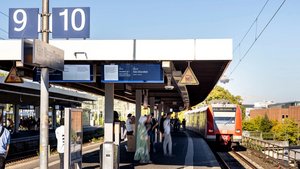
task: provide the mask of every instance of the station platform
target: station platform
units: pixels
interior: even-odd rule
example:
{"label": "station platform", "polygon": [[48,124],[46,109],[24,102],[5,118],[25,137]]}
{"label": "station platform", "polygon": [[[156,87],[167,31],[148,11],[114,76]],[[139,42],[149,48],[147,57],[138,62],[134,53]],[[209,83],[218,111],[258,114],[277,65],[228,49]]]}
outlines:
{"label": "station platform", "polygon": [[[152,163],[150,164],[139,164],[138,161],[134,161],[134,153],[127,152],[125,146],[127,142],[123,142],[120,146],[120,163],[119,165],[120,169],[203,169],[207,168],[212,169],[218,169],[220,168],[219,164],[206,142],[198,135],[191,132],[181,131],[176,133],[172,133],[173,151],[173,157],[163,156],[162,143],[156,143],[156,152],[150,154]],[[96,144],[85,146],[83,148],[83,159],[82,169],[100,169],[99,162],[100,164],[99,155],[100,143],[94,143]],[[21,165],[23,169],[31,168],[38,169],[39,163],[38,158],[34,160],[31,160],[31,164],[20,164],[10,165],[6,168],[13,169],[20,168]],[[49,162],[49,169],[55,169],[59,168],[59,162],[58,155],[52,155]]]}
{"label": "station platform", "polygon": [[189,169],[216,168],[220,168],[218,162],[207,144],[199,135],[190,132],[184,131],[180,131],[182,132],[172,133],[173,153],[173,157],[165,156],[163,154],[163,150],[162,143],[156,143],[156,152],[150,154],[152,163],[150,164],[140,164],[133,160],[134,156],[134,153],[130,153],[126,152],[125,146],[121,146],[121,152],[120,169],[133,169],[131,168],[140,169],[185,169],[183,168]]}

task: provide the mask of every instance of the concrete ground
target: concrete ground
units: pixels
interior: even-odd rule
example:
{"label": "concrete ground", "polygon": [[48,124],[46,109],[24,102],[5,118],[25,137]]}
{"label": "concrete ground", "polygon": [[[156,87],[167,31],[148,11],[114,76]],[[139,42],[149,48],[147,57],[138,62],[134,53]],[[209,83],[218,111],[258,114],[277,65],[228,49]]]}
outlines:
{"label": "concrete ground", "polygon": [[[206,143],[200,136],[193,133],[180,131],[182,132],[172,133],[173,151],[173,157],[164,156],[162,149],[162,142],[155,145],[156,149],[157,149],[156,153],[151,153],[151,164],[140,164],[136,161],[133,160],[134,156],[134,153],[127,153],[125,146],[126,143],[122,143],[120,147],[120,168],[123,169],[189,169],[216,168],[220,168],[218,163],[209,147]],[[87,169],[96,169],[100,168],[100,159],[99,155],[100,143],[93,143],[95,144],[85,145],[83,151],[82,168]],[[13,164],[6,167],[8,169],[14,169],[18,168],[27,169],[37,169],[39,165],[39,158],[33,159]],[[49,169],[59,169],[59,162],[58,155],[52,155],[49,160]]]}

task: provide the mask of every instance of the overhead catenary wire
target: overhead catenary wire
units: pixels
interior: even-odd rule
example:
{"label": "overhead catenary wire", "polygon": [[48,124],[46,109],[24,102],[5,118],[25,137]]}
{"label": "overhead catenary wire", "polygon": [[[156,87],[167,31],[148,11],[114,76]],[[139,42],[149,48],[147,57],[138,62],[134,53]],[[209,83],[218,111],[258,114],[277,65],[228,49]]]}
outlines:
{"label": "overhead catenary wire", "polygon": [[[1,11],[0,10],[0,14],[2,14],[2,15],[7,17],[8,19],[9,17],[9,16],[3,12]],[[4,30],[5,29],[0,28],[0,32],[1,31],[7,34],[8,34],[8,31]],[[6,39],[0,36],[1,41],[2,40],[4,40]]]}
{"label": "overhead catenary wire", "polygon": [[269,1],[270,0],[267,0],[264,5],[255,19],[252,23],[251,25],[243,37],[235,48],[234,47],[233,53],[235,53],[235,51],[239,48],[241,44],[248,34],[254,25],[256,22],[257,24],[257,21],[259,17],[265,8]]}
{"label": "overhead catenary wire", "polygon": [[252,48],[256,42],[260,37],[265,30],[277,14],[282,7],[286,1],[287,0],[283,0],[282,2],[276,11],[272,16],[270,19],[259,34],[257,34],[259,35],[255,37],[255,39],[245,53],[242,57],[237,64],[230,73],[229,76],[230,77],[240,64],[247,55]]}
{"label": "overhead catenary wire", "polygon": [[1,31],[7,34],[9,33],[5,30],[1,28],[0,29]]}
{"label": "overhead catenary wire", "polygon": [[3,16],[10,17],[8,15],[1,11],[0,10],[0,14],[5,15]]}

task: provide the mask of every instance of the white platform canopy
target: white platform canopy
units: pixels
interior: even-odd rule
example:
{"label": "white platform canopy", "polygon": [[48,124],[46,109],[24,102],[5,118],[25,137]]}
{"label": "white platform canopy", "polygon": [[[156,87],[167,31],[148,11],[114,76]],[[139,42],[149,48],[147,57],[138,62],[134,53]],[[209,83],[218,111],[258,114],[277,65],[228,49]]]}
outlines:
{"label": "white platform canopy", "polygon": [[[115,93],[116,97],[124,100],[131,101],[135,101],[135,90],[140,89],[149,89],[149,97],[154,97],[158,100],[176,107],[183,106],[187,103],[193,105],[203,101],[218,81],[232,59],[232,39],[226,39],[165,39],[163,40],[49,40],[51,44],[65,51],[65,64],[85,64],[83,63],[93,64],[96,69],[96,79],[100,78],[102,72],[99,68],[101,64],[136,63],[160,63],[163,61],[170,61],[171,64],[169,68],[164,68],[164,73],[172,75],[172,84],[176,88],[168,92],[164,87],[167,82],[165,77],[165,84],[115,84]],[[24,45],[24,41],[20,40],[0,40],[0,69],[5,70],[9,70],[15,61],[22,60],[24,51],[31,50],[32,46],[28,43]],[[188,65],[188,61],[190,61],[190,65],[200,84],[197,86],[184,86],[176,84]],[[62,83],[65,85],[86,91],[103,94],[104,84],[97,80],[93,83],[86,84],[74,83]],[[132,95],[124,94],[126,88],[132,90]]]}

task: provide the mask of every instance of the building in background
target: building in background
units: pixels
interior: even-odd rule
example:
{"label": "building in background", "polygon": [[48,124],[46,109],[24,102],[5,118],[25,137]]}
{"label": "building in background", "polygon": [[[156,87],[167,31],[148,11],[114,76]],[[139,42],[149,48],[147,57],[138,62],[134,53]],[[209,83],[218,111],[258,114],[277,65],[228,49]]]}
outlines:
{"label": "building in background", "polygon": [[284,119],[288,118],[293,119],[296,123],[300,124],[300,102],[298,101],[293,101],[295,102],[278,103],[267,106],[270,108],[255,109],[251,110],[250,112],[250,116],[251,120],[253,118],[259,117],[257,116],[263,117],[266,115],[271,120],[283,121]]}
{"label": "building in background", "polygon": [[249,119],[250,117],[250,111],[254,109],[254,104],[243,104],[243,105],[245,108],[245,119]]}

